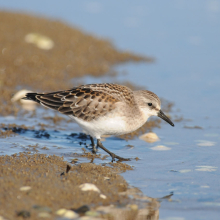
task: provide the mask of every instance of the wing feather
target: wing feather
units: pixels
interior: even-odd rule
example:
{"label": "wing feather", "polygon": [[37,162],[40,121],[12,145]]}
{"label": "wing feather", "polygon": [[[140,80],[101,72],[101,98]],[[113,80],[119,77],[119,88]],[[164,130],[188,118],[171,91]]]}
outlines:
{"label": "wing feather", "polygon": [[[33,100],[39,102],[44,106],[58,111],[66,115],[73,116],[88,121],[94,120],[101,116],[102,116],[113,110],[115,107],[115,103],[121,101],[116,98],[110,94],[103,91],[94,91],[94,87],[88,87],[83,86],[64,91],[60,91],[51,93],[39,94],[35,93],[33,96],[37,100]],[[30,94],[29,97],[32,97]]]}

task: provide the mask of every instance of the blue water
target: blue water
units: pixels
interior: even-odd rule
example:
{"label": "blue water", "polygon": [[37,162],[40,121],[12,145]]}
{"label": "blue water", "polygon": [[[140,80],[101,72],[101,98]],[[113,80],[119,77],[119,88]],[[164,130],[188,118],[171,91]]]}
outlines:
{"label": "blue water", "polygon": [[[103,1],[99,0],[93,1],[46,1],[14,1],[0,1],[0,9],[17,10],[61,20],[97,36],[110,39],[117,48],[155,57],[155,63],[149,64],[128,64],[115,67],[119,72],[127,72],[118,76],[117,81],[131,81],[152,91],[158,95],[174,103],[172,116],[182,116],[184,120],[175,124],[174,128],[164,122],[161,129],[154,129],[162,141],[152,144],[146,143],[137,138],[128,142],[121,140],[110,138],[104,143],[107,148],[120,155],[138,157],[142,160],[129,162],[135,166],[135,170],[127,172],[123,175],[130,184],[139,188],[147,195],[155,198],[164,196],[173,191],[172,202],[162,202],[160,209],[160,219],[219,219],[220,211],[220,162],[219,158],[220,152],[220,106],[219,101],[220,95],[220,1],[216,0],[168,1],[148,1],[144,0],[138,1]],[[150,148],[157,145],[164,145],[172,149],[168,151],[155,151]],[[87,82],[102,82],[106,78],[94,79],[88,77]],[[187,129],[183,126],[196,126],[204,129]],[[66,143],[66,153],[71,151],[71,145]],[[132,149],[125,148],[127,144],[134,145]],[[208,144],[201,145],[205,140]],[[48,141],[41,144],[47,145]]]}

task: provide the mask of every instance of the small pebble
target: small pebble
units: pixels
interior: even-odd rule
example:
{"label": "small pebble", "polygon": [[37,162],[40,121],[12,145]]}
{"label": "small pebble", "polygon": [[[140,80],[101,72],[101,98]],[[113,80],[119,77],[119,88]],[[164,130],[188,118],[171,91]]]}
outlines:
{"label": "small pebble", "polygon": [[63,215],[64,218],[75,219],[73,218],[78,218],[79,215],[73,211],[71,210],[66,210],[66,211]]}
{"label": "small pebble", "polygon": [[64,209],[60,209],[56,211],[56,214],[61,216],[68,210]]}
{"label": "small pebble", "polygon": [[74,164],[78,162],[78,159],[76,158],[72,160],[71,163]]}
{"label": "small pebble", "polygon": [[29,211],[23,210],[18,212],[17,211],[17,216],[19,216],[25,218],[29,218],[31,216]]}
{"label": "small pebble", "polygon": [[93,217],[97,217],[101,214],[95,211],[88,211],[84,214],[87,216]]}
{"label": "small pebble", "polygon": [[56,214],[65,218],[71,219],[78,218],[79,215],[75,212],[71,210],[64,209],[60,209],[56,211]]}
{"label": "small pebble", "polygon": [[79,214],[83,214],[91,209],[86,205],[84,205],[82,206],[77,209],[71,209],[74,211]]}

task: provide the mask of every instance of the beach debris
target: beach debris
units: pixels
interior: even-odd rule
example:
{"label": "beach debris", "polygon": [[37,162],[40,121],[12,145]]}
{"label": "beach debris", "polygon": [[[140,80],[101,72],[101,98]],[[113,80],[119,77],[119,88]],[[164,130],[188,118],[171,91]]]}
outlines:
{"label": "beach debris", "polygon": [[64,209],[60,209],[56,211],[56,214],[65,218],[72,219],[78,218],[79,215],[75,212],[71,210]]}
{"label": "beach debris", "polygon": [[163,145],[159,145],[151,148],[152,150],[161,151],[170,150],[172,149]]}
{"label": "beach debris", "polygon": [[143,140],[149,143],[153,143],[160,140],[156,133],[152,132],[151,132],[144,134],[139,137],[139,139]]}
{"label": "beach debris", "polygon": [[70,171],[71,167],[68,163],[66,167],[66,172],[63,172],[59,175],[62,176],[66,174]]}
{"label": "beach debris", "polygon": [[25,93],[31,93],[32,91],[24,89],[21,90],[14,94],[14,95],[11,100],[13,102],[20,101],[21,105],[22,103],[22,108],[26,110],[33,111],[36,107],[36,103],[30,100],[25,100],[21,99],[27,94]]}
{"label": "beach debris", "polygon": [[100,193],[100,191],[97,187],[96,185],[89,183],[86,183],[82,184],[78,187],[80,187],[82,191],[95,191],[99,193]]}
{"label": "beach debris", "polygon": [[100,198],[105,199],[107,198],[107,196],[103,194],[100,194]]}
{"label": "beach debris", "polygon": [[71,168],[71,166],[67,164],[66,171],[67,174],[70,170]]}
{"label": "beach debris", "polygon": [[195,166],[199,168],[195,169],[197,171],[204,171],[211,172],[216,171],[218,167],[210,166]]}
{"label": "beach debris", "polygon": [[199,140],[195,141],[199,143],[197,143],[197,146],[206,147],[210,147],[216,145],[216,142],[209,141],[205,140]]}
{"label": "beach debris", "polygon": [[170,170],[170,172],[179,172],[176,170],[172,170],[174,169]]}
{"label": "beach debris", "polygon": [[48,37],[38,33],[30,33],[25,36],[25,40],[27,43],[31,43],[35,45],[39,48],[45,50],[49,50],[53,48],[54,46],[54,42]]}
{"label": "beach debris", "polygon": [[84,205],[76,209],[70,209],[73,211],[79,214],[84,214],[91,209],[86,205]]}
{"label": "beach debris", "polygon": [[79,159],[75,158],[73,159],[72,159],[71,163],[74,164],[78,162],[78,160]]}
{"label": "beach debris", "polygon": [[[78,187],[80,187],[82,191],[94,191],[100,193],[101,193],[99,189],[98,189],[96,185],[89,183],[86,183],[82,184]],[[105,199],[107,198],[107,196],[103,194],[100,194],[100,198]]]}
{"label": "beach debris", "polygon": [[32,188],[29,186],[22,186],[24,187],[20,187],[20,191],[28,191]]}
{"label": "beach debris", "polygon": [[29,211],[25,210],[20,210],[22,211],[17,212],[17,216],[19,217],[28,218],[31,216]]}

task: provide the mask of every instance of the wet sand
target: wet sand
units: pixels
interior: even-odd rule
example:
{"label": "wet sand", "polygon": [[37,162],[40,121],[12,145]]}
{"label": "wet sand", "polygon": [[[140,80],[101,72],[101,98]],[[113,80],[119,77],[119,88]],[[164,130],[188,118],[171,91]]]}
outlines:
{"label": "wet sand", "polygon": [[[143,216],[157,216],[159,212],[159,201],[145,196],[137,189],[129,187],[127,183],[119,174],[133,168],[128,165],[123,163],[111,163],[107,165],[98,165],[91,163],[72,164],[64,161],[62,157],[52,155],[24,153],[20,153],[19,155],[15,154],[11,156],[0,156],[0,168],[1,172],[0,185],[0,202],[1,206],[0,211],[0,215],[7,219],[15,219],[20,217],[34,219],[39,219],[40,215],[45,215],[49,219],[53,219],[58,216],[57,211],[61,209],[73,210],[76,212],[81,206],[88,206],[80,213],[81,217],[86,215],[92,217],[92,215],[106,219],[142,219]],[[99,190],[99,192],[90,190],[84,192],[79,186],[86,183],[94,184]],[[121,218],[116,217],[121,212]],[[131,214],[133,217],[129,217]]]}

